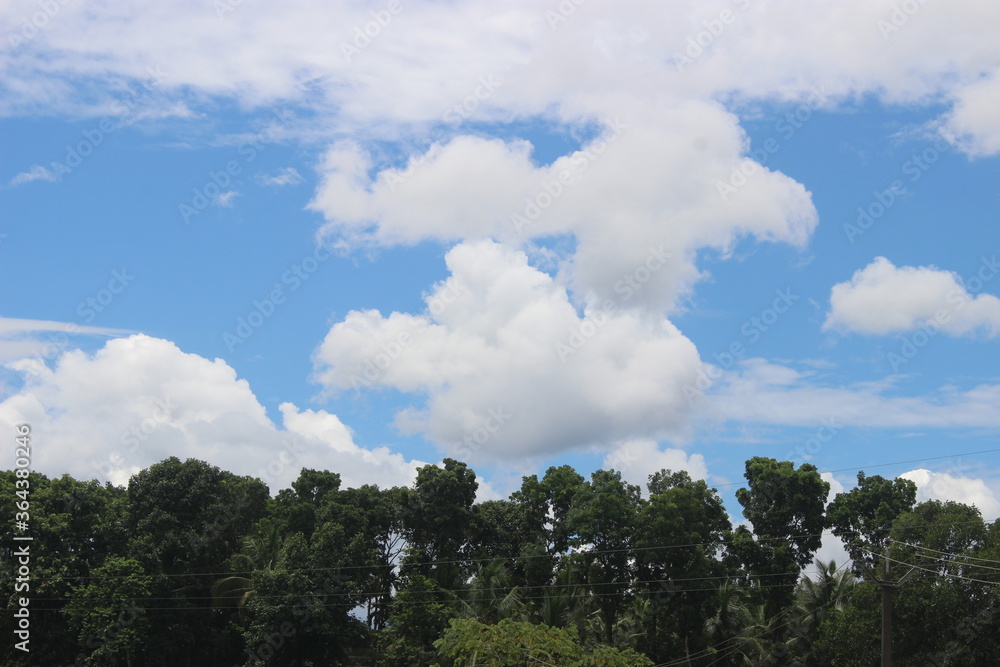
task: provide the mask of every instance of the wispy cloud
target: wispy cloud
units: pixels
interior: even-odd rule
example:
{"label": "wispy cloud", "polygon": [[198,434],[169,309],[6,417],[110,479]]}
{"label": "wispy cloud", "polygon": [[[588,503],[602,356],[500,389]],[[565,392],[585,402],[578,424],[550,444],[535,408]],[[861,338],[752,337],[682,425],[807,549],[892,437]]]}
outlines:
{"label": "wispy cloud", "polygon": [[232,202],[235,197],[239,195],[239,193],[235,191],[228,191],[218,194],[213,200],[213,204],[219,206],[228,207],[232,206]]}
{"label": "wispy cloud", "polygon": [[62,349],[68,347],[70,335],[122,336],[136,333],[129,330],[80,325],[75,323],[44,320],[0,317],[0,363],[30,357],[47,356],[54,350]]}
{"label": "wispy cloud", "polygon": [[260,182],[265,185],[270,186],[280,187],[288,185],[297,185],[303,183],[304,179],[294,167],[285,167],[276,174],[272,176],[264,175],[260,176]]}
{"label": "wispy cloud", "polygon": [[8,186],[13,187],[40,180],[51,182],[55,182],[59,179],[47,168],[40,165],[35,165],[27,171],[18,174],[8,182]]}

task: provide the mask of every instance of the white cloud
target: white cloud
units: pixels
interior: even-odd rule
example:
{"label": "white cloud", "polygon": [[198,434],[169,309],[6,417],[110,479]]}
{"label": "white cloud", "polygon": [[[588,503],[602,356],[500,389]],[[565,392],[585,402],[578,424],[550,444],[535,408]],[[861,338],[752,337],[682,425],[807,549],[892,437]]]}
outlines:
{"label": "white cloud", "polygon": [[8,185],[11,187],[39,180],[50,182],[56,182],[58,179],[50,170],[40,165],[36,165],[27,171],[19,173],[9,181]]}
{"label": "white cloud", "polygon": [[[926,326],[956,336],[981,332],[990,337],[1000,335],[1000,299],[990,294],[977,293],[1000,269],[995,257],[984,259],[977,273],[964,280],[955,273],[932,267],[896,267],[885,257],[877,257],[871,264],[855,273],[850,281],[835,285],[831,292],[831,309],[824,324],[824,329],[836,329],[868,334],[886,334],[910,331]],[[974,291],[969,288],[973,285],[979,289]]]}
{"label": "white cloud", "polygon": [[[659,314],[672,309],[702,275],[695,265],[695,253],[704,247],[727,251],[744,236],[799,245],[806,243],[818,220],[809,194],[801,185],[742,157],[747,144],[736,118],[714,103],[690,103],[658,108],[631,107],[628,114],[604,118],[601,136],[545,167],[533,164],[531,143],[461,136],[412,157],[405,166],[372,171],[372,158],[356,144],[340,143],[328,152],[321,167],[322,181],[311,207],[323,213],[328,221],[322,232],[350,243],[415,243],[425,239],[452,241],[488,236],[513,246],[556,235],[572,234],[576,241],[575,253],[563,265],[575,295],[591,303],[629,293],[629,306],[641,306]],[[742,187],[723,190],[742,166],[752,175]],[[653,250],[667,256],[651,272],[642,267]],[[641,284],[641,289],[631,289],[629,281]]]}
{"label": "white cloud", "polygon": [[827,472],[820,473],[822,479],[830,485],[830,487],[826,503],[832,502],[836,495],[844,492],[845,488],[843,484],[834,477],[833,473]]}
{"label": "white cloud", "polygon": [[701,454],[688,454],[683,450],[675,448],[661,449],[653,439],[638,439],[621,442],[603,460],[602,468],[621,471],[624,481],[640,486],[645,495],[650,475],[663,469],[688,472],[693,480],[707,479],[708,473],[704,458]]}
{"label": "white cloud", "polygon": [[300,185],[304,180],[300,173],[294,167],[286,167],[281,169],[274,175],[264,175],[260,178],[262,184],[269,186],[280,187],[288,185]]}
{"label": "white cloud", "polygon": [[994,155],[1000,152],[1000,116],[995,112],[1000,104],[1000,69],[989,76],[961,88],[957,91],[955,104],[951,113],[946,116],[944,127],[946,134],[952,136],[958,145],[971,155],[976,156]]}
{"label": "white cloud", "polygon": [[333,326],[314,356],[317,380],[330,389],[383,386],[426,396],[426,404],[399,412],[396,422],[403,429],[421,432],[453,456],[467,461],[481,454],[504,458],[545,455],[571,448],[592,445],[606,448],[621,440],[683,432],[688,408],[682,389],[694,380],[700,366],[695,346],[667,320],[625,311],[601,312],[591,309],[582,318],[570,303],[566,291],[548,275],[529,266],[525,255],[489,241],[459,244],[445,256],[452,276],[425,298],[429,309],[423,314],[352,312]]}
{"label": "white cloud", "polygon": [[953,501],[976,506],[980,511],[987,522],[991,522],[1000,516],[1000,502],[991,488],[981,479],[930,471],[926,469],[917,469],[898,476],[913,481],[917,486],[917,502],[930,500]]}
{"label": "white cloud", "polygon": [[812,427],[829,439],[835,438],[840,429],[850,426],[893,428],[1000,428],[1000,385],[984,384],[961,390],[953,386],[946,386],[926,396],[898,396],[895,384],[899,378],[890,377],[880,382],[830,386],[815,373],[807,373],[761,359],[748,359],[729,371],[717,369],[707,376],[717,378],[709,387],[700,405],[709,419],[746,423]]}
{"label": "white cloud", "polygon": [[[948,120],[978,150],[996,150],[999,129],[989,116],[992,84],[1000,53],[993,31],[1000,9],[990,0],[921,4],[913,15],[902,13],[894,0],[793,3],[777,14],[761,3],[691,0],[656,5],[638,0],[581,6],[552,30],[543,7],[530,0],[503,3],[468,2],[455,5],[409,3],[366,44],[355,44],[355,36],[373,17],[365,5],[292,0],[279,6],[244,3],[220,17],[198,5],[135,4],[112,0],[84,7],[67,4],[32,38],[9,50],[1,114],[26,113],[42,104],[74,114],[104,114],[117,90],[102,90],[94,81],[143,80],[149,68],[162,66],[170,73],[160,105],[169,108],[185,95],[193,101],[231,96],[247,107],[295,102],[318,110],[322,123],[336,134],[364,127],[378,135],[398,137],[406,127],[442,120],[449,106],[473,96],[480,77],[502,73],[504,84],[471,110],[472,120],[502,120],[539,115],[562,119],[616,111],[627,101],[734,98],[800,100],[810,87],[823,83],[833,99],[856,99],[870,93],[888,102],[953,104]],[[3,3],[0,18],[16,35],[23,18],[38,10],[31,0]],[[171,38],[178,33],[191,36],[182,44]],[[345,56],[345,46],[360,47],[355,55]],[[720,23],[722,11],[730,11],[731,21]],[[715,35],[706,30],[711,23],[719,24]]]}
{"label": "white cloud", "polygon": [[231,207],[233,200],[239,193],[235,191],[228,191],[218,194],[213,200],[213,204],[224,207]]}
{"label": "white cloud", "polygon": [[354,443],[350,432],[337,417],[324,411],[300,410],[289,402],[281,405],[284,427],[279,429],[270,421],[245,380],[238,379],[234,370],[219,358],[214,361],[180,351],[172,342],[141,335],[112,340],[91,357],[77,349],[64,353],[52,369],[39,360],[25,360],[8,365],[26,376],[23,388],[0,404],[0,433],[12,434],[14,424],[29,423],[39,444],[33,451],[33,468],[50,476],[67,472],[80,479],[96,478],[122,484],[135,472],[169,456],[197,458],[238,474],[259,476],[273,492],[289,486],[303,466],[340,472],[346,487],[364,484],[405,485],[411,483],[421,462],[407,459],[387,448],[365,449]]}
{"label": "white cloud", "polygon": [[[537,2],[409,3],[360,53],[346,59],[343,48],[372,17],[366,5],[290,0],[280,5],[243,3],[220,17],[196,4],[107,2],[68,4],[33,38],[4,52],[0,115],[107,115],[124,88],[162,66],[168,73],[134,118],[169,116],[177,108],[193,119],[209,100],[233,100],[241,110],[290,105],[316,121],[286,128],[315,143],[329,143],[312,206],[327,218],[323,232],[351,243],[400,244],[431,238],[460,243],[448,256],[453,275],[470,297],[434,311],[455,286],[437,285],[425,314],[353,312],[333,327],[316,356],[317,376],[329,388],[349,387],[373,367],[374,384],[427,395],[426,405],[399,415],[397,420],[445,446],[483,433],[482,450],[504,455],[652,438],[683,429],[689,408],[681,392],[700,368],[696,349],[663,315],[679,308],[702,272],[694,257],[706,247],[728,252],[743,237],[803,245],[818,221],[805,187],[746,158],[747,138],[728,108],[751,108],[762,100],[800,103],[823,91],[815,107],[831,109],[871,95],[885,102],[951,107],[939,121],[964,150],[976,155],[997,152],[1000,140],[994,105],[1000,48],[995,32],[1000,6],[991,0],[925,4],[888,34],[878,28],[897,11],[895,0],[789,3],[778,13],[765,3],[693,0],[657,4],[634,0],[611,4],[585,3],[553,31]],[[845,422],[879,425],[996,425],[996,386],[908,399],[885,396],[885,387],[830,388],[783,366],[752,363],[718,382],[712,397],[714,414],[756,422],[816,424],[835,407]],[[546,121],[558,131],[581,134],[598,121],[621,117],[626,126],[599,156],[593,144],[545,165],[524,142],[442,134],[449,108],[468,99],[475,101],[459,131],[477,122]],[[831,327],[903,330],[935,313],[919,295],[873,315],[833,306]],[[538,271],[512,250],[557,235],[571,235],[575,250],[559,258],[558,281]],[[993,296],[978,295],[948,324],[957,335],[979,327],[995,333]],[[620,306],[564,365],[553,347],[593,321],[608,297]],[[510,218],[540,204],[565,169],[575,180],[519,234]],[[332,419],[294,410],[285,419],[326,434],[332,452],[345,443]],[[725,9],[736,17],[684,64],[677,59]],[[32,0],[0,5],[0,21],[15,27],[38,8]],[[279,430],[246,417],[260,407],[248,398],[232,418],[253,435]],[[405,332],[411,337],[404,352],[381,369],[379,339],[389,348]],[[719,190],[741,167],[755,174],[735,192]],[[486,429],[490,409],[512,414],[494,434]],[[481,79],[496,73],[504,83],[486,95],[476,95]],[[415,151],[408,170],[390,168],[398,149]],[[654,272],[646,265],[652,251],[669,255]],[[474,242],[489,235],[507,247]],[[586,305],[588,324],[575,311]]]}
{"label": "white cloud", "polygon": [[71,336],[85,335],[112,336],[128,335],[135,332],[125,330],[102,327],[96,327],[64,322],[0,317],[0,363],[30,357],[51,358],[71,346]]}

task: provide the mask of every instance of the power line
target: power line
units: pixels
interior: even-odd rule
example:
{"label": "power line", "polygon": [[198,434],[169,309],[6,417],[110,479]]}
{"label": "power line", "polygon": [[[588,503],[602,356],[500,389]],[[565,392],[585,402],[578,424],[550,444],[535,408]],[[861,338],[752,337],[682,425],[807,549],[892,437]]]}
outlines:
{"label": "power line", "polygon": [[[721,648],[724,644],[732,642],[739,642],[739,644],[726,648],[726,652],[705,667],[715,664],[731,655],[749,641],[759,638],[771,632],[775,632],[807,617],[816,611],[815,610],[805,612],[800,616],[774,628],[768,627],[756,635],[749,637],[733,637],[708,647],[688,656],[657,665],[653,667],[672,667],[686,663],[695,658],[708,657]],[[768,624],[789,613],[792,608],[785,608],[767,620]],[[838,600],[830,600],[816,609],[821,609],[832,604]],[[835,575],[846,566],[846,562],[838,567],[831,575]]]}
{"label": "power line", "polygon": [[[822,474],[855,471],[863,471],[867,469],[900,465],[953,458],[1000,452],[1000,448],[981,450],[980,451],[945,455],[876,464],[846,467],[845,468],[826,470],[817,470],[818,474]],[[714,488],[726,487],[746,483],[744,482],[733,482],[723,484],[713,485]]]}
{"label": "power line", "polygon": [[[739,579],[759,579],[767,577],[789,577],[790,573],[767,573],[763,574],[747,574],[736,577],[729,575],[720,575],[709,577],[695,577],[607,582],[575,582],[517,586],[512,588],[529,589],[550,589],[591,588],[601,586],[633,586],[649,584],[701,581],[711,581]],[[366,599],[398,593],[397,590],[346,592],[325,592],[326,596],[358,597]],[[208,596],[172,596],[142,597],[141,600],[194,600],[217,599],[226,596],[218,595]],[[472,590],[469,588],[459,588],[453,589],[437,588],[432,592],[441,593],[460,593]],[[283,594],[261,595],[255,593],[253,597],[265,599],[287,597]],[[72,600],[77,598],[71,596],[57,597],[33,598],[48,600]],[[93,601],[118,599],[117,597],[106,596],[102,597],[88,597],[85,599]],[[702,589],[682,589],[667,591],[671,593],[684,593]],[[649,592],[644,590],[636,590],[638,594]],[[499,590],[508,590],[509,587],[498,587]],[[274,573],[283,574],[282,570]]]}
{"label": "power line", "polygon": [[[629,552],[628,553],[709,546],[721,546],[732,543],[733,539],[720,539],[720,540],[698,543],[667,544],[654,546],[581,551],[561,554],[530,554],[462,559],[428,560],[399,563],[384,563],[330,567],[298,568],[279,570],[284,573],[327,571],[342,571],[386,569],[394,569],[400,566],[413,567],[428,565],[456,564],[461,565],[499,561],[509,561],[513,562],[539,558],[547,558],[555,560],[578,558],[582,556]],[[208,576],[217,577],[233,576],[245,571],[229,571],[219,572],[205,572],[116,575],[88,575],[45,577],[32,577],[32,581],[110,580],[132,578],[147,578],[204,577]],[[777,537],[754,537],[757,543],[774,541],[785,542],[792,539],[835,535],[830,528],[817,533],[808,533]],[[909,527],[914,528],[947,525],[951,526],[984,523],[982,521],[970,520],[947,523],[915,524]],[[858,530],[842,532],[845,535],[862,533]]]}
{"label": "power line", "polygon": [[[920,549],[947,556],[954,558],[961,558],[1000,565],[1000,561],[975,557],[962,554],[958,554],[930,549],[932,548],[912,544],[896,540],[890,540],[897,544],[901,544],[913,548]],[[978,567],[982,567],[985,569],[996,569],[983,566],[975,566]]]}
{"label": "power line", "polygon": [[[141,610],[204,611],[219,610],[236,610],[235,605],[210,605],[198,607],[147,607],[127,606],[128,609]],[[294,604],[276,604],[270,606],[280,608],[309,607],[309,606],[342,607],[353,609],[359,605],[355,603],[321,603],[314,605],[307,602],[301,602]],[[407,605],[449,605],[463,600],[424,600],[404,601],[394,600],[392,604]],[[106,611],[106,608],[91,607],[79,607],[37,608],[32,606],[30,611],[59,611],[63,612],[80,611]],[[582,600],[600,597],[621,596],[621,592],[609,592],[607,593],[589,593],[578,598]],[[763,589],[796,587],[797,583],[761,585],[757,588]],[[468,603],[487,602],[495,601],[497,597],[484,597],[463,601]],[[538,596],[522,596],[518,600],[540,600],[549,599],[548,594]],[[717,591],[717,586],[708,588],[688,589],[680,592],[704,592]],[[420,591],[420,593],[431,595],[440,591]],[[50,600],[53,598],[31,598],[40,601]],[[303,600],[310,594],[303,595]],[[135,598],[140,601],[146,598]],[[322,597],[322,593],[315,596]]]}
{"label": "power line", "polygon": [[944,577],[953,578],[979,583],[991,585],[1000,585],[1000,582],[977,579],[956,574],[952,574],[926,568],[899,560],[892,558],[885,554],[876,554],[872,552],[866,552],[872,555],[879,556],[890,562],[910,567],[917,570]]}

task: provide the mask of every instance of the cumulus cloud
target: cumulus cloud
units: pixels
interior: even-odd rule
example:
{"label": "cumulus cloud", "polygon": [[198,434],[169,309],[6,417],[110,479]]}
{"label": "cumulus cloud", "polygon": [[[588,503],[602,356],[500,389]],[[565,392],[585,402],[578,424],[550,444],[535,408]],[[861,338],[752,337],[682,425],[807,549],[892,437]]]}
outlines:
{"label": "cumulus cloud", "polygon": [[40,360],[21,360],[8,366],[24,375],[24,386],[0,404],[0,432],[12,436],[14,424],[29,423],[40,446],[33,450],[33,468],[50,476],[67,472],[76,477],[126,484],[130,475],[168,456],[199,458],[234,473],[261,477],[273,492],[289,486],[303,466],[340,472],[346,487],[375,482],[381,485],[411,484],[420,461],[409,460],[385,447],[366,449],[355,444],[349,430],[333,413],[300,409],[289,403],[282,404],[283,429],[272,423],[249,387],[227,363],[182,352],[172,342],[143,335],[112,340],[92,356],[78,350],[66,351],[51,368]]}
{"label": "cumulus cloud", "polygon": [[991,522],[1000,516],[1000,502],[991,488],[981,479],[930,471],[926,469],[918,469],[901,474],[899,477],[913,481],[917,486],[917,502],[930,500],[953,501],[976,506],[980,511],[986,521]]}
{"label": "cumulus cloud", "polygon": [[[108,115],[121,91],[162,65],[168,72],[138,117],[169,117],[171,109],[193,109],[225,99],[248,111],[281,104],[303,112],[282,131],[328,147],[318,167],[319,185],[310,206],[326,218],[322,233],[348,244],[409,244],[431,239],[460,244],[447,256],[453,280],[432,289],[426,314],[355,311],[333,326],[316,355],[316,376],[327,389],[386,387],[425,396],[427,402],[397,415],[397,424],[423,433],[447,449],[515,456],[598,443],[606,449],[683,430],[690,407],[683,394],[701,368],[695,348],[668,320],[703,274],[695,259],[704,248],[727,253],[743,238],[804,245],[818,220],[806,188],[755,160],[733,109],[754,110],[760,102],[799,104],[822,94],[812,109],[834,109],[870,95],[884,102],[947,108],[938,122],[962,149],[976,156],[998,151],[1000,131],[994,116],[1000,43],[994,36],[1000,6],[990,0],[921,4],[917,12],[894,19],[895,0],[789,3],[777,13],[765,3],[710,1],[585,3],[555,24],[535,1],[409,4],[360,49],[354,38],[372,20],[370,7],[354,3],[243,3],[219,17],[194,4],[109,2],[67,5],[32,39],[10,41],[2,62],[0,114],[62,113],[73,117]],[[888,398],[880,387],[829,388],[784,366],[751,363],[718,381],[712,396],[715,415],[779,423],[817,423],[836,404],[857,424],[995,424],[996,387],[943,392],[940,398]],[[580,140],[581,147],[546,163],[534,147],[511,136],[487,138],[491,122],[537,121]],[[893,303],[884,322],[833,303],[829,327],[902,331],[936,313],[923,296],[912,296],[903,310]],[[968,292],[967,304],[948,325],[954,334],[995,330],[993,297]],[[573,249],[559,254],[556,280],[530,266],[519,250],[565,235]],[[325,435],[330,452],[346,442],[332,419],[296,409],[284,418]],[[283,431],[247,417],[261,406],[248,398],[232,419],[252,435]],[[38,8],[32,0],[18,0],[0,5],[0,20],[14,27]],[[705,30],[725,9],[735,17],[716,34]],[[504,246],[477,242],[491,236]]]}
{"label": "cumulus cloud", "polygon": [[1000,269],[1000,265],[994,257],[984,258],[976,273],[965,280],[953,272],[932,267],[897,267],[884,257],[877,257],[871,264],[855,273],[850,281],[835,285],[831,292],[831,308],[823,328],[869,334],[886,334],[910,331],[927,326],[955,336],[982,333],[992,338],[1000,334],[1000,299],[991,294],[979,293],[985,282],[992,279]]}
{"label": "cumulus cloud", "polygon": [[655,440],[647,439],[635,439],[619,443],[605,457],[602,468],[621,471],[624,481],[640,486],[645,494],[650,475],[664,469],[688,472],[693,480],[707,479],[708,473],[704,457],[700,454],[690,454],[679,448],[661,448]]}
{"label": "cumulus cloud", "polygon": [[[809,193],[799,184],[742,156],[747,144],[736,118],[714,103],[691,103],[653,110],[631,109],[629,114],[603,119],[600,135],[577,150],[546,165],[535,165],[529,142],[462,136],[413,155],[405,166],[374,170],[371,157],[355,143],[339,144],[329,151],[321,167],[322,182],[310,207],[323,213],[329,221],[320,233],[354,243],[415,243],[425,239],[452,241],[488,236],[513,246],[554,236],[571,235],[577,240],[574,254],[563,263],[572,290],[584,300],[599,302],[630,291],[628,284],[653,249],[664,257],[653,273],[646,272],[642,290],[631,290],[629,306],[641,306],[661,313],[674,307],[701,275],[695,264],[695,252],[706,247],[726,252],[736,240],[745,237],[804,245],[818,220]],[[741,169],[752,176],[737,181],[739,189],[729,185]]]}
{"label": "cumulus cloud", "polygon": [[525,255],[490,241],[460,243],[445,256],[451,276],[426,296],[427,312],[416,314],[353,311],[333,326],[314,356],[317,380],[331,390],[386,387],[427,396],[424,404],[401,411],[395,419],[399,427],[421,433],[457,458],[542,456],[574,447],[598,446],[607,448],[622,440],[684,431],[687,409],[682,387],[693,382],[701,365],[694,345],[667,320],[618,309],[586,309],[581,316],[570,302],[566,291],[550,276],[530,266]]}
{"label": "cumulus cloud", "polygon": [[[989,0],[921,4],[915,13],[902,13],[893,0],[795,3],[776,13],[763,4],[696,0],[654,5],[640,0],[577,6],[569,17],[528,0],[505,3],[408,4],[371,38],[363,35],[372,11],[363,5],[293,0],[278,6],[245,3],[217,17],[195,5],[137,5],[113,0],[84,8],[67,5],[31,39],[18,34],[22,19],[38,9],[30,0],[15,0],[0,7],[0,19],[12,27],[0,113],[25,113],[41,101],[72,114],[105,114],[117,91],[100,89],[93,81],[144,80],[150,67],[165,66],[170,73],[160,105],[232,96],[247,107],[289,103],[314,108],[333,132],[351,132],[367,124],[369,132],[394,137],[418,124],[443,123],[450,108],[471,98],[465,123],[544,115],[561,120],[586,114],[611,113],[625,102],[717,98],[797,100],[820,81],[835,99],[854,99],[870,93],[888,102],[951,104],[947,120],[974,151],[996,151],[1000,129],[990,116],[999,50],[992,30],[1000,10]],[[486,95],[475,96],[481,76],[502,75],[504,83]],[[170,37],[178,33],[191,36],[182,44]]]}
{"label": "cumulus cloud", "polygon": [[1000,69],[991,75],[961,88],[957,91],[954,109],[945,118],[944,129],[963,150],[974,156],[986,156],[1000,153],[1000,118],[995,112],[1000,102]]}

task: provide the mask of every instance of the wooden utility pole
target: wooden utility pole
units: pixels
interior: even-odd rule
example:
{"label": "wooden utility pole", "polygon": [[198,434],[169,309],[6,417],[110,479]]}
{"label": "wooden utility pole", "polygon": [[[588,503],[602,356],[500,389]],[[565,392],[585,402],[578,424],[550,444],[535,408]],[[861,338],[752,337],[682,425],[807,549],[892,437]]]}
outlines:
{"label": "wooden utility pole", "polygon": [[872,581],[880,586],[882,605],[881,652],[881,667],[891,667],[892,663],[892,590],[899,587],[917,570],[913,567],[897,581],[891,581],[890,576],[890,561],[887,555],[883,555],[883,573],[881,578],[876,575],[874,570],[866,565],[861,565],[866,574]]}
{"label": "wooden utility pole", "polygon": [[889,581],[889,573],[890,567],[888,557],[883,560],[883,578],[877,581],[881,588],[882,597],[881,662],[882,667],[891,667],[892,661],[892,589],[895,585]]}

